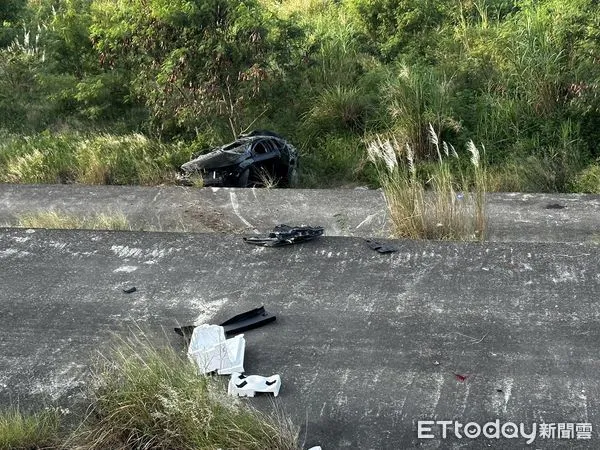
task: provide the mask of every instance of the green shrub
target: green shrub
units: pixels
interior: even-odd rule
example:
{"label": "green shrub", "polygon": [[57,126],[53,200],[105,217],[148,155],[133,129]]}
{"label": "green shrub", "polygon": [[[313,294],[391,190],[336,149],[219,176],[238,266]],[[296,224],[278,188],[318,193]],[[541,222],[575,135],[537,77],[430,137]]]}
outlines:
{"label": "green shrub", "polygon": [[338,131],[349,131],[360,132],[364,130],[371,107],[369,99],[358,87],[351,87],[347,88],[339,85],[334,88],[327,89],[320,93],[307,113],[304,118],[304,126],[308,128],[312,134],[319,134],[323,132]]}

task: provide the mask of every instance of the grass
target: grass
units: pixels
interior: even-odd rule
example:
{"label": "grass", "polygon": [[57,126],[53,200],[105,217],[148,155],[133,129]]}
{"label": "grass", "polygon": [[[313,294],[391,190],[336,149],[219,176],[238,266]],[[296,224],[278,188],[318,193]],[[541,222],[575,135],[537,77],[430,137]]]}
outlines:
{"label": "grass", "polygon": [[34,414],[24,414],[17,408],[12,408],[7,411],[0,413],[0,450],[28,449],[27,450],[47,448],[56,445],[58,442],[59,415],[54,411],[44,411]]}
{"label": "grass", "polygon": [[87,217],[80,217],[55,211],[44,211],[40,212],[22,215],[17,218],[17,226],[25,228],[69,229],[117,230],[132,230],[127,218],[121,213],[106,214],[102,213]]}
{"label": "grass", "polygon": [[225,384],[216,378],[199,375],[195,365],[168,344],[159,344],[141,332],[131,337],[117,340],[92,366],[87,395],[89,406],[81,422],[70,429],[59,430],[59,413],[46,411],[27,416],[13,409],[0,415],[0,450],[17,449],[76,450],[113,449],[117,450],[160,449],[192,450],[203,449],[291,450],[301,448],[297,441],[298,431],[276,405],[271,415],[257,411],[238,399],[228,396]]}
{"label": "grass", "polygon": [[451,145],[441,142],[431,126],[429,126],[429,137],[438,157],[438,163],[433,165],[426,183],[417,176],[418,169],[413,150],[407,142],[403,146],[396,138],[384,139],[378,137],[368,145],[369,158],[376,166],[380,182],[384,191],[393,226],[393,234],[397,237],[418,239],[461,240],[483,240],[485,236],[486,222],[486,174],[477,148],[471,141],[467,147],[471,157],[472,174],[469,181],[459,169],[457,177],[453,172],[452,158],[458,163],[459,156]]}
{"label": "grass", "polygon": [[144,334],[130,339],[121,341],[107,354],[102,356],[94,370],[90,396],[92,403],[88,417],[69,439],[68,444],[71,448],[100,449],[206,449],[229,448],[252,449],[299,449],[296,439],[297,431],[285,420],[258,412],[227,396],[224,384],[211,377],[199,375],[196,366],[169,346],[160,346],[150,342]]}
{"label": "grass", "polygon": [[0,141],[0,182],[17,183],[68,183],[133,185],[155,185],[163,183],[174,183],[176,171],[181,164],[189,159],[192,152],[191,147],[180,144],[165,144],[148,138],[140,134],[116,135],[105,133],[96,134],[70,133],[54,133],[44,132],[33,136],[20,137],[15,135],[6,137]]}

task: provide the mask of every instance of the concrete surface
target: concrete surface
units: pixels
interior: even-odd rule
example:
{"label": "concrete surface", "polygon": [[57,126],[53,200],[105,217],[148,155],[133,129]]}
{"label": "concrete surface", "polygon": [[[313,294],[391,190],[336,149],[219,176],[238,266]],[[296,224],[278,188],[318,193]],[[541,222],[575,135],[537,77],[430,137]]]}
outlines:
{"label": "concrete surface", "polygon": [[[121,212],[127,216],[134,229],[174,231],[244,233],[263,232],[280,223],[316,225],[324,226],[328,235],[336,236],[387,237],[391,232],[382,191],[341,189],[335,190],[235,189],[211,188],[110,186],[60,185],[20,185],[0,184],[0,224],[15,224],[18,215],[39,211],[54,210],[77,215],[88,216],[101,212]],[[600,195],[528,194],[489,194],[489,220],[488,241],[570,242],[600,241]],[[565,209],[546,209],[547,205],[559,203]]]}
{"label": "concrete surface", "polygon": [[[78,400],[91,355],[109,342],[111,332],[123,333],[133,322],[158,333],[177,324],[187,324],[196,319],[218,322],[240,312],[263,304],[279,317],[275,323],[247,333],[246,369],[248,374],[281,374],[283,383],[279,401],[297,424],[302,424],[307,446],[321,444],[324,449],[495,448],[599,448],[600,414],[600,303],[600,246],[596,244],[473,243],[467,244],[397,241],[400,251],[390,255],[378,255],[359,238],[327,237],[295,246],[270,249],[248,245],[235,235],[0,229],[0,404],[55,401],[68,407]],[[538,439],[529,447],[523,438],[492,440],[439,439],[418,440],[416,420],[438,420],[524,422],[528,431],[534,423],[587,422],[593,425],[593,441]],[[250,404],[269,406],[269,398],[246,399]],[[124,294],[120,288],[134,284],[139,292]],[[455,374],[469,376],[460,382]]]}
{"label": "concrete surface", "polygon": [[20,185],[0,184],[0,224],[14,224],[19,215],[32,212],[54,210],[76,215],[88,216],[99,213],[121,212],[127,216],[134,229],[152,229],[160,231],[224,232],[231,233],[256,233],[271,229],[280,223],[315,225],[325,226],[327,235],[386,235],[386,212],[381,192],[362,190],[342,190],[326,191],[314,190],[256,189],[165,187],[56,185]]}

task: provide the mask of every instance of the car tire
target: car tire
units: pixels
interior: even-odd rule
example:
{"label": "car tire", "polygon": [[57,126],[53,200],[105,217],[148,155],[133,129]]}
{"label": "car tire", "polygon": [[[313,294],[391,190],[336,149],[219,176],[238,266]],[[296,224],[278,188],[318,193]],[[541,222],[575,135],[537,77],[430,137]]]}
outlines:
{"label": "car tire", "polygon": [[249,180],[250,170],[251,169],[247,168],[239,175],[238,180],[238,187],[244,188],[248,187]]}

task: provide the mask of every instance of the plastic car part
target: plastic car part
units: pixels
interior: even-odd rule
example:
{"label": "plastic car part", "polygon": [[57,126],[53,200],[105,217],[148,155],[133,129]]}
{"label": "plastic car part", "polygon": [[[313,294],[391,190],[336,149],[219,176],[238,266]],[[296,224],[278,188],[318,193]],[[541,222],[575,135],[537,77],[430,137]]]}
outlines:
{"label": "plastic car part", "polygon": [[266,377],[255,375],[244,375],[240,373],[233,373],[229,381],[228,388],[228,394],[243,397],[254,397],[257,392],[268,393],[273,393],[276,398],[279,393],[281,385],[281,380],[280,375],[277,374],[270,377]]}
{"label": "plastic car part", "polygon": [[276,226],[267,236],[249,237],[245,237],[244,241],[248,243],[262,246],[273,247],[289,245],[310,240],[323,235],[324,230],[323,227],[298,226],[294,227],[282,224]]}
{"label": "plastic car part", "polygon": [[377,251],[382,254],[395,252],[398,251],[398,248],[392,245],[383,243],[376,241],[367,239],[365,241],[370,248]]}
{"label": "plastic car part", "polygon": [[240,314],[239,314],[231,318],[220,324],[224,328],[226,335],[234,335],[251,329],[256,328],[276,320],[276,316],[271,314],[265,310],[264,306],[262,306]]}
{"label": "plastic car part", "polygon": [[[220,324],[224,329],[226,335],[231,336],[255,328],[265,325],[276,320],[276,316],[271,314],[265,310],[264,306],[253,309],[237,315]],[[190,326],[174,327],[174,331],[185,339],[188,344],[191,339],[192,335],[196,326]]]}
{"label": "plastic car part", "polygon": [[194,328],[188,349],[188,357],[196,363],[201,373],[205,374],[216,371],[219,375],[224,375],[243,372],[245,341],[242,334],[230,339],[226,339],[223,327],[216,325],[209,325],[205,324]]}

